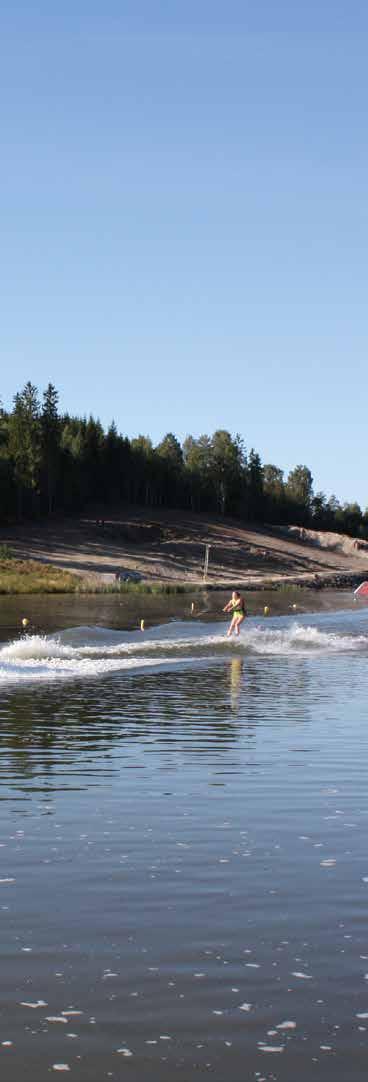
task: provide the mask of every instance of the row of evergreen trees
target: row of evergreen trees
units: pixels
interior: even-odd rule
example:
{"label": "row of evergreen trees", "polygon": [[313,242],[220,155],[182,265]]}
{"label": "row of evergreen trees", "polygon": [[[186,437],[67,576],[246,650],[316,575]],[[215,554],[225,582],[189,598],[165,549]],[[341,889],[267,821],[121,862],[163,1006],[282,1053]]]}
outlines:
{"label": "row of evergreen trees", "polygon": [[241,437],[220,429],[211,436],[187,437],[182,446],[173,434],[168,433],[155,448],[148,437],[140,436],[131,440],[119,434],[114,422],[106,433],[99,421],[59,413],[57,389],[50,383],[40,400],[37,388],[28,382],[22,391],[16,394],[12,411],[0,410],[0,516],[2,520],[77,511],[92,502],[108,506],[124,501],[149,507],[164,507],[188,509],[198,512],[213,511],[240,516],[243,520],[276,523],[296,523],[368,537],[368,511],[364,515],[357,503],[340,505],[334,495],[328,500],[322,492],[313,493],[313,477],[307,466],[299,465],[285,477],[281,469],[271,464],[262,465],[259,454],[253,449],[247,452]]}

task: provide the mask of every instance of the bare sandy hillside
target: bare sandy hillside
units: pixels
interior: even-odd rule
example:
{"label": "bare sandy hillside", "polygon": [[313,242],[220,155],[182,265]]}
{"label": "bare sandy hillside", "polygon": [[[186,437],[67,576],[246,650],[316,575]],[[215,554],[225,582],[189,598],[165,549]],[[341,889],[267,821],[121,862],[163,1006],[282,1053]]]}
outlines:
{"label": "bare sandy hillside", "polygon": [[131,507],[117,509],[113,512],[99,509],[77,517],[0,529],[0,543],[7,543],[18,557],[48,562],[78,573],[95,581],[112,581],[118,571],[137,570],[145,580],[167,582],[202,582],[205,545],[210,544],[208,583],[230,585],[234,583],[247,585],[278,581],[288,576],[305,582],[316,576],[322,580],[335,572],[361,574],[368,577],[368,544],[345,536],[302,529],[298,527],[280,528],[244,526],[239,521],[212,516],[202,516],[181,512],[139,510]]}

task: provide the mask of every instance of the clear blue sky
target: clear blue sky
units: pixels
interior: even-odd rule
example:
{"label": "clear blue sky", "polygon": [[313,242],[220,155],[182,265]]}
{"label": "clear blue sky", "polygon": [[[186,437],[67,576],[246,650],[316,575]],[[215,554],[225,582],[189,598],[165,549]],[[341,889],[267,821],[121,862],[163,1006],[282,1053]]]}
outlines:
{"label": "clear blue sky", "polygon": [[62,407],[81,414],[92,412],[106,424],[114,417],[121,432],[150,434],[156,442],[169,429],[181,438],[224,427],[243,434],[247,445],[287,470],[300,461],[310,466],[317,488],[368,504],[366,411],[368,326],[367,287],[368,213],[367,189],[368,11],[366,3],[317,2],[224,0],[63,0],[63,4],[4,2],[0,18],[1,260],[1,399],[9,407],[13,394],[28,379],[43,388],[50,379],[59,387]]}

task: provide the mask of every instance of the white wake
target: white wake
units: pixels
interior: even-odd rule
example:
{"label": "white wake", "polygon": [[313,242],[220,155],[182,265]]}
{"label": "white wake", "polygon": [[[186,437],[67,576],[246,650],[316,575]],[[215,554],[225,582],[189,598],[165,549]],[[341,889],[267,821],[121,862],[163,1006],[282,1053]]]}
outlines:
{"label": "white wake", "polygon": [[304,626],[295,622],[278,628],[250,623],[244,626],[239,638],[226,639],[224,624],[173,623],[153,628],[144,633],[119,631],[96,627],[92,628],[84,627],[70,629],[57,636],[37,635],[24,635],[0,647],[0,686],[31,680],[41,682],[78,678],[91,678],[117,671],[133,671],[176,664],[184,661],[195,664],[196,659],[225,657],[234,652],[246,654],[284,656],[307,655],[315,653],[338,653],[368,650],[368,636],[326,631],[312,625]]}

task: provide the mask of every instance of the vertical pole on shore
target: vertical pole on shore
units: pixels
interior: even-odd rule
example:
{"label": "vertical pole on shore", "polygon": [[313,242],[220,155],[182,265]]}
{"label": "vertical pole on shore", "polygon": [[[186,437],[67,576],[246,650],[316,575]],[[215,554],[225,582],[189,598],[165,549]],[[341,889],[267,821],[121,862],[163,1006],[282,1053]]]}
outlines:
{"label": "vertical pole on shore", "polygon": [[205,557],[203,575],[203,581],[206,582],[208,572],[209,558],[209,553],[211,546],[210,544],[206,544],[205,549]]}

